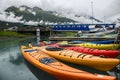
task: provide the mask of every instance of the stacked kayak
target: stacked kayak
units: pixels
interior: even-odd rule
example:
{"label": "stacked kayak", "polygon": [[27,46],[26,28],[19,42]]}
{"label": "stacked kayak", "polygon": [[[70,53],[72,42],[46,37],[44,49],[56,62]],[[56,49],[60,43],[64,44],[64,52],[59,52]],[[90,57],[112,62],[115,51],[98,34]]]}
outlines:
{"label": "stacked kayak", "polygon": [[118,41],[112,40],[105,40],[103,41],[97,41],[91,42],[89,43],[100,44],[109,44],[118,43]]}
{"label": "stacked kayak", "polygon": [[62,47],[70,50],[72,50],[83,53],[90,54],[97,56],[105,57],[109,58],[113,58],[117,57],[120,53],[120,50],[102,50],[89,48],[81,47]]}
{"label": "stacked kayak", "polygon": [[[87,48],[79,46],[71,46],[67,44],[62,45],[56,44],[50,44],[46,46],[53,46],[65,48],[71,50],[72,50],[83,53],[90,54],[97,56],[106,57],[113,58],[117,57],[120,53],[120,50],[104,50],[89,48]],[[45,46],[46,44],[42,42],[40,42],[41,47],[42,46]]]}
{"label": "stacked kayak", "polygon": [[115,50],[119,48],[119,44],[97,44],[87,43],[73,44],[69,44],[64,42],[64,44],[60,43],[59,45],[72,46],[80,46],[88,48],[100,49],[107,50]]}
{"label": "stacked kayak", "polygon": [[80,44],[76,44],[73,46],[81,46],[89,48],[99,49],[110,50],[115,50],[119,48],[119,44],[98,44],[86,43],[82,43]]}
{"label": "stacked kayak", "polygon": [[77,44],[85,42],[96,44],[108,44],[119,43],[119,41],[111,40],[107,40],[95,41],[85,41],[76,40],[68,42],[70,44]]}
{"label": "stacked kayak", "polygon": [[120,64],[120,60],[118,59],[107,58],[103,58],[87,54],[80,53],[72,50],[64,50],[66,49],[50,46],[49,47],[41,49],[41,51],[51,56],[56,58],[57,59],[64,61],[73,63],[86,66],[97,69],[102,71],[106,71],[111,70],[116,66],[119,64]]}
{"label": "stacked kayak", "polygon": [[[22,54],[25,59],[26,60],[34,66],[34,67],[39,69],[45,72],[50,74],[50,75],[54,77],[53,79],[56,80],[115,80],[117,79],[113,76],[111,76],[96,74],[90,73],[85,71],[76,69],[66,65],[52,57],[48,56],[45,51],[46,48],[44,47],[36,47],[28,48],[25,46],[21,46],[21,48]],[[53,53],[54,55],[54,51],[52,51]],[[117,61],[116,59],[115,62]],[[108,67],[110,66],[105,66]],[[43,74],[38,74],[41,75]],[[62,54],[61,52],[60,54]],[[39,79],[41,79],[40,77]],[[41,51],[42,50],[44,51]]]}

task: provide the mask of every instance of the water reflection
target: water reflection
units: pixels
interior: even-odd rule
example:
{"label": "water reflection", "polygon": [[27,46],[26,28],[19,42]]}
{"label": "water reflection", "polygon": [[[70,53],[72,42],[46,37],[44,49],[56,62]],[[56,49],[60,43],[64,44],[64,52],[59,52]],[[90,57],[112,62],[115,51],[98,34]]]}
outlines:
{"label": "water reflection", "polygon": [[37,45],[39,45],[40,37],[37,37]]}
{"label": "water reflection", "polygon": [[17,57],[16,58],[12,55],[10,53],[9,58],[9,62],[13,63],[11,64],[20,65],[22,62],[23,64],[23,58],[20,54],[19,56],[20,53],[17,53]]}
{"label": "water reflection", "polygon": [[23,61],[22,54],[21,56],[20,46],[24,44],[27,45],[28,41],[30,41],[34,43],[36,42],[35,40],[37,39],[27,39],[29,40],[19,41],[9,41],[0,43],[0,80],[37,80],[37,79],[26,66]]}

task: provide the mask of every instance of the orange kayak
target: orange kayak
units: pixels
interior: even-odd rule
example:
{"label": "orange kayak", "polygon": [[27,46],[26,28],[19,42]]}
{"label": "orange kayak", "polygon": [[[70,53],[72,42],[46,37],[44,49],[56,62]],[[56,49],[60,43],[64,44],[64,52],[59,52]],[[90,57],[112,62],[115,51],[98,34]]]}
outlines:
{"label": "orange kayak", "polygon": [[[44,48],[42,47],[36,47],[28,48],[25,46],[21,46],[21,48],[22,54],[25,59],[26,60],[34,66],[39,69],[47,73],[55,78],[55,80],[116,80],[116,77],[112,76],[97,74],[90,73],[82,70],[76,69],[66,65],[52,57],[51,57],[43,52],[42,53],[41,48]],[[41,75],[43,74],[38,74]]]}

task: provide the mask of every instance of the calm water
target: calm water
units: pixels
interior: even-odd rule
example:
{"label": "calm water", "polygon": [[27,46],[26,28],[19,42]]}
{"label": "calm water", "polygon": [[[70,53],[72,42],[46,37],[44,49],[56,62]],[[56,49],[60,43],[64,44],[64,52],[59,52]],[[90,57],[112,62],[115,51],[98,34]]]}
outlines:
{"label": "calm water", "polygon": [[[0,43],[0,80],[38,80],[31,72],[24,63],[23,58],[21,54],[20,47],[22,45],[29,45],[26,43],[31,42],[36,45],[38,45],[39,37],[38,39],[34,38],[35,39],[31,39],[20,41],[9,41]],[[92,72],[93,71],[97,73],[101,73],[103,72],[94,71],[96,70],[89,69],[88,71]],[[115,75],[113,71],[113,73],[110,72],[109,74],[111,75]],[[83,70],[86,68],[81,67],[82,70],[83,68]],[[75,66],[74,66],[74,67],[78,68]],[[45,80],[44,78],[43,80]]]}
{"label": "calm water", "polygon": [[35,44],[36,44],[36,39],[28,39],[30,40],[18,41],[20,42],[16,41],[9,41],[0,43],[0,80],[38,80],[30,71],[26,66],[23,61],[23,59],[20,51],[20,47],[22,44],[26,44],[26,46],[29,41],[30,41]]}

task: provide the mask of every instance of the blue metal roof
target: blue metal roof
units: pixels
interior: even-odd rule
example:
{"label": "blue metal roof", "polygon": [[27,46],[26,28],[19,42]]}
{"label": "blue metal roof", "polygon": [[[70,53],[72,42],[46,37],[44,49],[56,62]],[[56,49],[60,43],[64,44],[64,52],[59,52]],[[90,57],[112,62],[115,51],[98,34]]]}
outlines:
{"label": "blue metal roof", "polygon": [[89,26],[94,25],[94,26],[99,25],[106,27],[112,26],[113,30],[115,28],[115,24],[59,24],[55,25],[50,25],[53,31],[75,31],[84,30],[89,31],[90,30]]}

